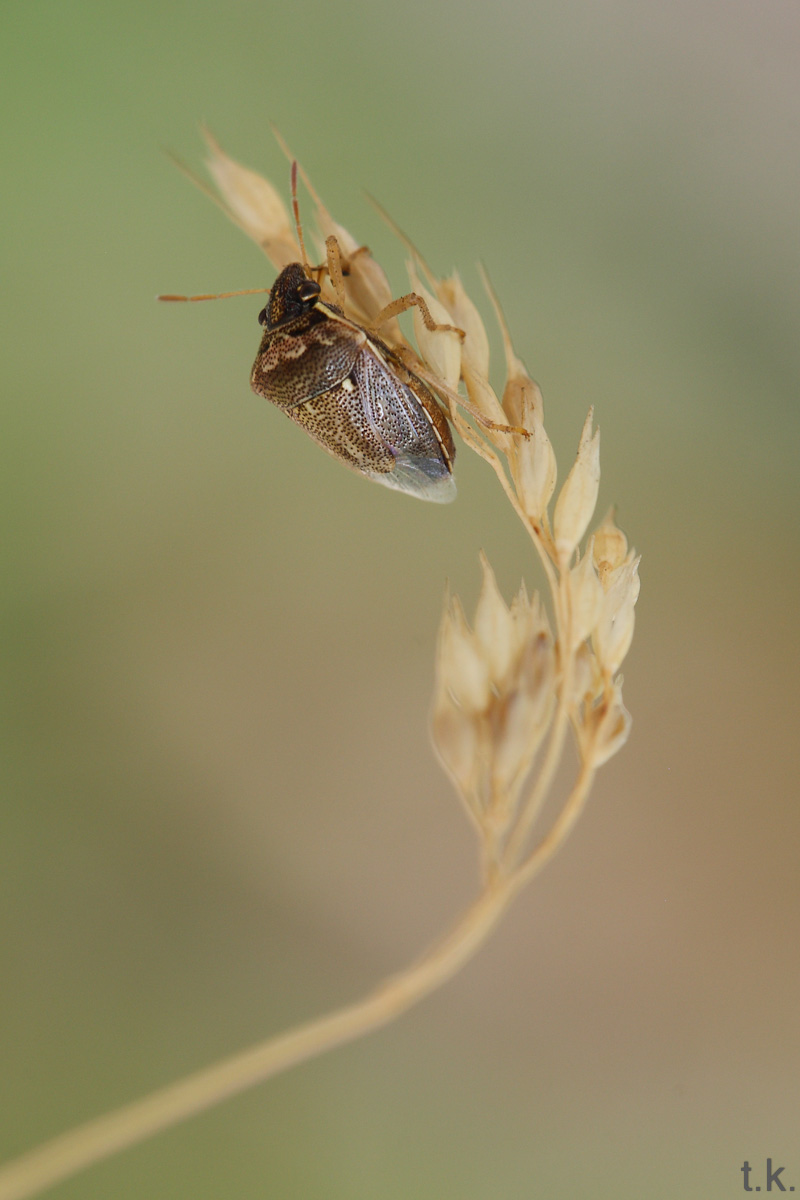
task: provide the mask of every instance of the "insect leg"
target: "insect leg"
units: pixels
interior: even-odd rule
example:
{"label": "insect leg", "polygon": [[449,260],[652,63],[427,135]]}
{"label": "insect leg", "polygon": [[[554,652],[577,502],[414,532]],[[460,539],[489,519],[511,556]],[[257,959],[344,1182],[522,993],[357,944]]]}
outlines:
{"label": "insect leg", "polygon": [[350,274],[352,264],[358,256],[370,253],[368,246],[359,246],[346,257],[342,253],[338,240],[335,235],[329,235],[326,239],[327,262],[320,270],[326,270],[337,295],[341,307],[345,308],[346,296],[344,284],[344,278]]}
{"label": "insect leg", "polygon": [[464,331],[458,327],[450,324],[442,324],[435,322],[423,297],[415,293],[409,293],[394,300],[384,307],[377,315],[372,326],[377,329],[390,320],[413,307],[418,308],[427,329],[432,332],[438,331],[456,332],[463,341],[466,335]]}
{"label": "insect leg", "polygon": [[339,301],[340,307],[344,310],[346,303],[346,295],[344,285],[341,253],[338,241],[335,235],[330,235],[326,240],[327,262],[328,274]]}

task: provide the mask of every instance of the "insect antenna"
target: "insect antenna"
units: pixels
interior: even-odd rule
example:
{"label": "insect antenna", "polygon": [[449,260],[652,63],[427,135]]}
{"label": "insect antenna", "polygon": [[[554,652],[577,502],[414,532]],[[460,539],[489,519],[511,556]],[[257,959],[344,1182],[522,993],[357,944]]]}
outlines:
{"label": "insect antenna", "polygon": [[172,302],[192,302],[230,298],[245,295],[269,293],[270,288],[258,288],[256,289],[247,289],[217,294],[200,294],[191,296],[174,294],[162,294],[157,296],[157,301]]}
{"label": "insect antenna", "polygon": [[302,257],[302,261],[303,267],[310,279],[312,274],[308,259],[304,242],[302,227],[300,217],[297,190],[298,164],[296,160],[293,160],[291,166],[291,190],[293,211],[298,239]]}

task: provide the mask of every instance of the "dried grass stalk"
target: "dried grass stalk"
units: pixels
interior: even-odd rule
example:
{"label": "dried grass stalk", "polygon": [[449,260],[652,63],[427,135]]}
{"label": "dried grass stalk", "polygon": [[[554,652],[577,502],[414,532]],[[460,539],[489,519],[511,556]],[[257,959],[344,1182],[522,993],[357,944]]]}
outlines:
{"label": "dried grass stalk", "polygon": [[[509,605],[503,600],[489,562],[482,556],[483,585],[471,625],[457,597],[447,596],[439,633],[431,727],[435,748],[475,830],[484,867],[478,897],[447,936],[403,972],[383,982],[361,1001],[269,1040],[52,1141],[0,1169],[0,1200],[20,1200],[292,1066],[387,1024],[449,978],[479,949],[515,896],[560,848],[583,808],[597,770],[628,738],[631,720],[622,702],[620,667],[633,637],[639,561],[609,512],[583,543],[593,518],[599,488],[599,438],[590,409],[580,436],[576,458],[549,514],[557,477],[555,454],[545,429],[542,394],[515,354],[499,304],[485,280],[504,337],[506,381],[500,398],[489,381],[489,343],[480,314],[457,276],[439,280],[409,243],[410,280],[437,322],[461,328],[466,337],[429,331],[416,320],[417,351],[406,342],[395,319],[381,333],[397,346],[435,390],[465,442],[491,466],[530,538],[547,582],[550,606],[522,586]],[[278,270],[299,257],[294,227],[281,197],[270,183],[232,160],[208,134],[210,172],[220,193],[215,198],[227,215],[261,246]],[[370,254],[329,214],[303,174],[315,204],[320,249],[334,236],[350,270],[341,280],[349,317],[368,325],[392,298],[386,275]],[[539,819],[563,758],[570,728],[578,751],[575,776],[547,830],[539,830]],[[329,300],[337,301],[331,282],[325,281]]]}

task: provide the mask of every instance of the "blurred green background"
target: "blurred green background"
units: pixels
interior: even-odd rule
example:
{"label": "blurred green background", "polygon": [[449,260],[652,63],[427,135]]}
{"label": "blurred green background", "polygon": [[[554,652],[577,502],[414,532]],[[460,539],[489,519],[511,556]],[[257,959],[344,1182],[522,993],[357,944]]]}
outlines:
{"label": "blurred green background", "polygon": [[271,4],[55,2],[3,5],[3,472],[2,620],[5,700],[0,877],[2,935],[0,1151],[5,1156],[361,992],[412,958],[448,925],[476,887],[473,838],[429,748],[426,729],[434,642],[446,577],[472,608],[483,546],[505,590],[541,583],[492,474],[462,448],[457,503],[441,510],[370,485],[338,466],[248,389],[260,299],[168,309],[154,295],[270,285],[274,273],[258,250],[172,167],[164,147],[199,165],[203,119],[231,153],[288,189],[288,167],[268,128],[277,123],[338,218],[390,265],[395,291],[404,290],[403,255],[363,197],[374,193],[442,273],[456,266],[477,296],[476,260],[485,262],[506,308],[518,351],[541,384],[563,479],[590,402],[602,429],[602,499],[644,555],[636,640],[625,669],[633,738],[602,774],[588,811],[565,851],[518,903],[493,941],[456,981],[390,1029],[285,1076],[54,1189],[52,1197],[338,1198],[727,1197],[742,1190],[741,1163],[785,1162],[784,1183],[800,1185],[800,1027],[797,702],[800,21],[796,4],[568,2]]}

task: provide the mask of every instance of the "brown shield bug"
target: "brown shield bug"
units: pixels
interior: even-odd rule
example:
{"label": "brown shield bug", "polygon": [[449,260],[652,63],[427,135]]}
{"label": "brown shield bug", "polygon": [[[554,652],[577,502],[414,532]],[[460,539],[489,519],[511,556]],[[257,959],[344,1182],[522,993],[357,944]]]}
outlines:
{"label": "brown shield bug", "polygon": [[455,485],[452,474],[455,448],[447,419],[428,388],[374,332],[349,321],[339,307],[323,301],[320,286],[299,262],[287,266],[279,275],[259,319],[265,330],[251,374],[251,388],[280,408],[331,454],[371,479],[423,499],[444,502],[454,499]]}
{"label": "brown shield bug", "polygon": [[[335,238],[329,238],[327,265],[312,270],[305,261],[291,263],[277,276],[258,321],[265,328],[250,378],[252,389],[278,407],[333,456],[370,479],[427,501],[448,502],[456,496],[453,468],[455,448],[448,420],[429,388],[399,354],[378,336],[379,327],[404,309],[417,305],[428,329],[453,330],[453,326],[434,324],[424,300],[413,293],[391,303],[378,316],[370,328],[348,319],[343,308],[324,299],[320,279],[327,272],[339,298],[344,301],[340,255]],[[296,162],[292,167],[292,196],[301,254],[306,258],[296,196]],[[160,299],[212,299],[208,296],[189,297],[164,296]]]}

